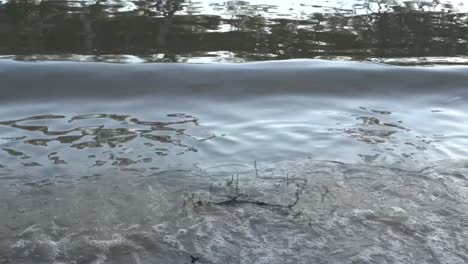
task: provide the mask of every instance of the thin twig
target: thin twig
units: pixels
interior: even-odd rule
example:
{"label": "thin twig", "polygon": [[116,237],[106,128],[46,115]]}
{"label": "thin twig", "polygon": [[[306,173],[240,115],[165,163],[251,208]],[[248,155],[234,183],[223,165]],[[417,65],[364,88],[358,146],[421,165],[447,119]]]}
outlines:
{"label": "thin twig", "polygon": [[261,206],[281,207],[284,207],[284,205],[276,204],[272,204],[260,201],[250,200],[241,200],[231,199],[229,200],[217,202],[211,203],[213,204],[220,205],[239,204],[244,204],[246,203],[253,204]]}
{"label": "thin twig", "polygon": [[299,184],[297,184],[297,187],[295,195],[296,197],[295,201],[287,206],[287,207],[291,208],[295,206],[299,201],[300,197],[300,195],[302,192],[307,182],[307,180],[304,180],[304,182],[302,186],[299,186]]}
{"label": "thin twig", "polygon": [[321,202],[323,203],[326,197],[329,192],[329,189],[326,185],[325,187],[325,191],[326,192],[322,193],[321,198]]}
{"label": "thin twig", "polygon": [[257,177],[258,177],[258,173],[257,164],[256,160],[254,160],[255,175]]}

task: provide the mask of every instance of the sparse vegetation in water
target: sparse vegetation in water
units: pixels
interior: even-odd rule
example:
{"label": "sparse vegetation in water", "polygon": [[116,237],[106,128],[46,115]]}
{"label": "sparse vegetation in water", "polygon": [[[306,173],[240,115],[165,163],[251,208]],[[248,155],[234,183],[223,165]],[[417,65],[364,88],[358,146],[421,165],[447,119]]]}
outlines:
{"label": "sparse vegetation in water", "polygon": [[[195,194],[197,193],[191,192],[184,196],[184,206],[190,204],[194,207],[199,207],[207,205],[224,206],[232,205],[251,204],[258,206],[279,208],[289,210],[293,210],[291,214],[294,218],[298,218],[303,214],[304,210],[303,208],[295,212],[293,209],[299,202],[304,189],[308,183],[307,179],[303,178],[296,179],[293,181],[300,181],[295,183],[295,189],[292,200],[289,202],[280,203],[267,201],[252,197],[246,188],[241,188],[240,183],[239,175],[232,175],[230,178],[226,179],[224,184],[218,184],[219,188],[213,183],[210,184],[209,189],[209,194],[207,198],[201,193]],[[259,177],[257,165],[257,161],[254,161],[255,177],[255,183]],[[287,188],[292,181],[287,174],[285,182]],[[324,198],[322,193],[322,203]]]}

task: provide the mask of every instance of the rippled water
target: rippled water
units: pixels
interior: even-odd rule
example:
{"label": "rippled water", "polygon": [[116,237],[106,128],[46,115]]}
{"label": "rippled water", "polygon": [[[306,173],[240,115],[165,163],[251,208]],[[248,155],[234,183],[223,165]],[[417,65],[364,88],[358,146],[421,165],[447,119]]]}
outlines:
{"label": "rippled water", "polygon": [[468,68],[464,67],[402,67],[360,63],[307,60],[237,64],[130,64],[41,62],[32,63],[3,60],[0,65],[0,198],[0,263],[451,263],[466,263],[468,258],[467,200],[468,196],[467,125]]}
{"label": "rippled water", "polygon": [[467,64],[468,42],[467,2],[460,0],[316,0],[312,1],[284,0],[221,1],[217,0],[136,0],[58,1],[4,0],[0,4],[0,56],[20,60],[45,60],[98,61],[135,63],[146,62],[191,62],[196,63],[219,62],[237,62],[304,58],[369,61],[403,65]]}
{"label": "rippled water", "polygon": [[332,0],[300,1],[136,0],[62,1],[0,0],[0,264],[17,264],[288,263],[468,263],[468,149],[468,67],[468,26],[465,0]]}

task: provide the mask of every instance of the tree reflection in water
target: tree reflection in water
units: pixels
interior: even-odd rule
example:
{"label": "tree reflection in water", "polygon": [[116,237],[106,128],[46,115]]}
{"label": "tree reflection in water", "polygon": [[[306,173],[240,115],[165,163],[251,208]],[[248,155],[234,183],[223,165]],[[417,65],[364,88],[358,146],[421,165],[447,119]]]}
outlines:
{"label": "tree reflection in water", "polygon": [[176,62],[193,61],[200,58],[204,61],[242,61],[297,58],[349,59],[358,60],[377,60],[396,63],[451,63],[468,64],[468,26],[467,16],[455,2],[431,1],[395,1],[373,0],[352,2],[346,7],[298,4],[288,9],[271,4],[252,4],[247,1],[232,1],[213,3],[177,0],[135,1],[101,1],[91,2],[10,0],[0,5],[0,54],[11,55],[20,60],[80,60],[126,62]]}

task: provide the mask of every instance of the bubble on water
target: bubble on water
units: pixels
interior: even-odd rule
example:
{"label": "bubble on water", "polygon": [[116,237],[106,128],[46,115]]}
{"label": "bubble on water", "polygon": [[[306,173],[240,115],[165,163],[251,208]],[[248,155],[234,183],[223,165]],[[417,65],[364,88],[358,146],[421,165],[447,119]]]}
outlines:
{"label": "bubble on water", "polygon": [[163,224],[159,224],[152,227],[154,231],[158,233],[165,234],[167,229],[167,225],[169,224],[166,223],[161,223]]}
{"label": "bubble on water", "polygon": [[184,247],[183,246],[179,240],[178,240],[176,236],[172,235],[165,235],[163,238],[163,242],[167,244],[171,247],[175,248],[179,250],[185,251]]}
{"label": "bubble on water", "polygon": [[183,236],[187,235],[187,230],[185,229],[179,229],[177,232],[177,236]]}

